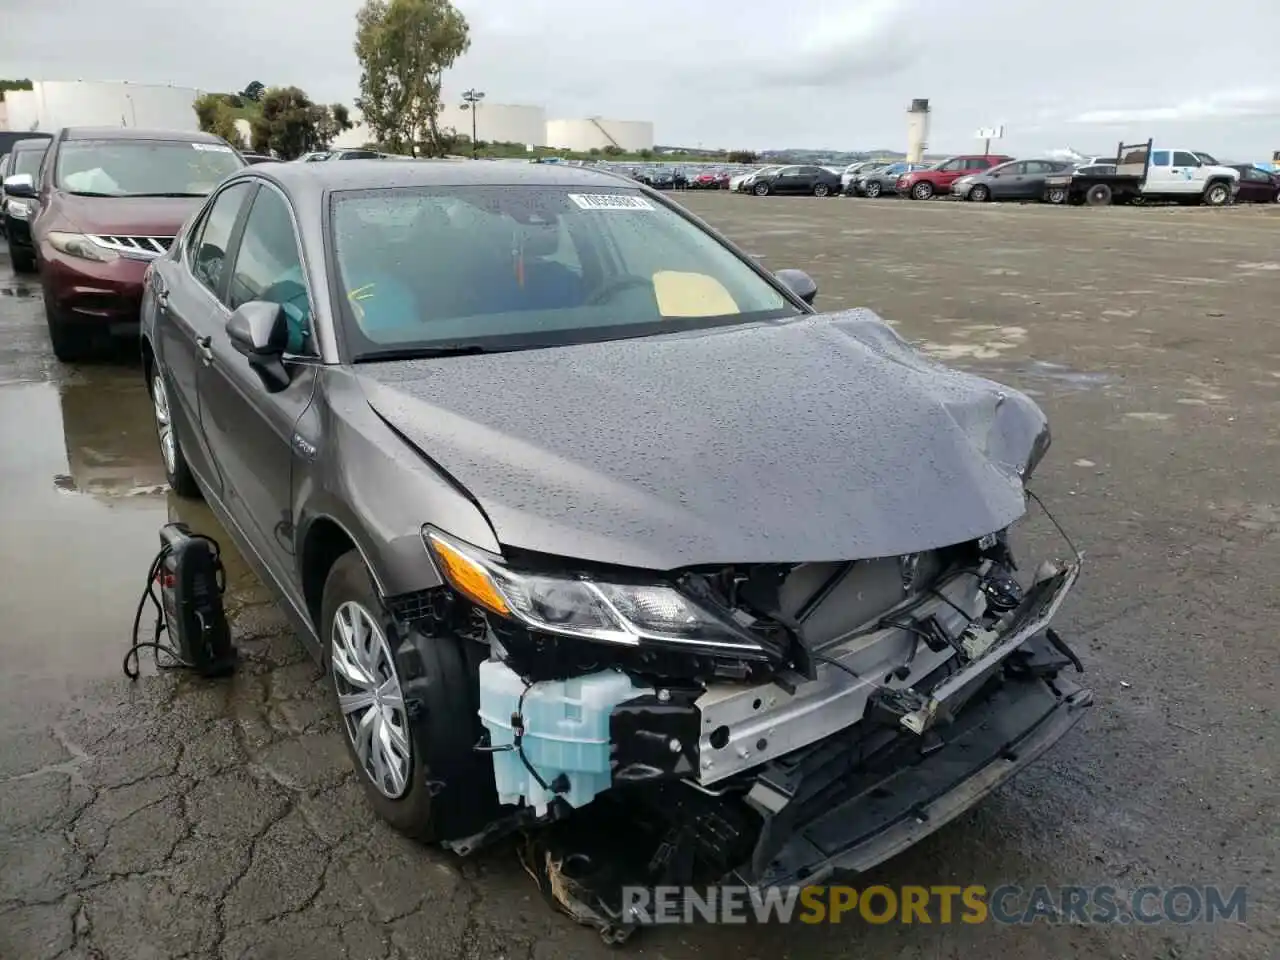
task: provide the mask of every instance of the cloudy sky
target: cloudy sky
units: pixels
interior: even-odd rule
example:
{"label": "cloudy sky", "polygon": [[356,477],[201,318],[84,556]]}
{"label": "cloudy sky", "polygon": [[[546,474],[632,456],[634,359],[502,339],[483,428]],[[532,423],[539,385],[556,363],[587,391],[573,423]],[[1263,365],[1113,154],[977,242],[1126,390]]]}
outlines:
{"label": "cloudy sky", "polygon": [[[542,104],[551,117],[596,115],[654,121],[658,142],[732,147],[904,148],[904,110],[913,97],[929,97],[934,107],[932,151],[972,150],[978,127],[1005,124],[1004,149],[1015,153],[1069,146],[1091,153],[1112,150],[1117,140],[1156,138],[1241,159],[1268,159],[1280,146],[1280,0],[1242,0],[1213,7],[1184,0],[965,0],[646,0],[642,3],[613,0],[456,0],[472,24],[472,49],[445,79],[449,95],[478,85],[492,102]],[[1,0],[0,63],[5,74],[43,79],[124,79],[218,89],[238,89],[251,80],[301,86],[317,99],[351,101],[357,93],[358,69],[351,48],[358,0],[111,0]]]}

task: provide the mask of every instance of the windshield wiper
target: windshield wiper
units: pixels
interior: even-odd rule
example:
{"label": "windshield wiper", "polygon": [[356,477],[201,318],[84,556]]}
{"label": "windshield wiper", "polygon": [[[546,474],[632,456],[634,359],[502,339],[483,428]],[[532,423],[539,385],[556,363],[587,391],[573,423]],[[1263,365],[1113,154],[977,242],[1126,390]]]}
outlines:
{"label": "windshield wiper", "polygon": [[74,196],[89,197],[112,198],[118,198],[122,196],[121,194],[116,194],[88,191],[80,191],[72,190],[67,192]]}
{"label": "windshield wiper", "polygon": [[492,348],[476,343],[450,343],[431,346],[397,348],[374,351],[362,354],[356,359],[360,362],[424,359],[443,357],[507,352],[524,348]]}
{"label": "windshield wiper", "polygon": [[204,193],[186,192],[156,192],[154,193],[138,193],[128,194],[124,196],[135,198],[195,198],[208,196]]}

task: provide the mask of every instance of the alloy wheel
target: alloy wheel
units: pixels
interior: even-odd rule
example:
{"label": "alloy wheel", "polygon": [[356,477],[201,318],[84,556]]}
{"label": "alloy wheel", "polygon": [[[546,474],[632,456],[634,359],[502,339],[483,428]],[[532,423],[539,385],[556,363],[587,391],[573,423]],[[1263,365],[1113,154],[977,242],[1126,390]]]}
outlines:
{"label": "alloy wheel", "polygon": [[879,196],[881,192],[881,185],[875,181],[871,181],[865,184],[864,189],[865,195],[870,198],[875,198]]}
{"label": "alloy wheel", "polygon": [[170,478],[176,473],[177,465],[176,439],[174,433],[167,391],[162,374],[157,370],[153,376],[152,385],[153,408],[158,437],[166,470]]}
{"label": "alloy wheel", "polygon": [[384,796],[394,800],[403,796],[409,787],[412,753],[407,714],[402,689],[390,647],[376,618],[360,603],[349,600],[336,610],[331,629],[331,663],[343,724],[361,766],[371,782]]}

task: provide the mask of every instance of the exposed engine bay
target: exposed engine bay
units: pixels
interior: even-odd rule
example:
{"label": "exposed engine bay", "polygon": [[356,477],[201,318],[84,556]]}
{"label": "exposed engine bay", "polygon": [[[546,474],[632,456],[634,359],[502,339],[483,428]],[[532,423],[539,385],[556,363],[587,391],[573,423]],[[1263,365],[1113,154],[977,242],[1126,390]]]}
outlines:
{"label": "exposed engine bay", "polygon": [[[542,618],[567,617],[571,604],[544,583],[540,599],[503,582],[501,595],[524,616],[494,616],[458,598],[491,653],[479,666],[479,713],[484,735],[474,749],[490,756],[500,813],[477,832],[445,843],[464,855],[498,836],[525,829],[524,864],[554,904],[618,942],[634,929],[619,900],[622,887],[726,880],[754,887],[817,881],[834,871],[868,869],[948,822],[1046,749],[1080,718],[1092,695],[1059,676],[1062,667],[1082,665],[1049,625],[1079,575],[1081,558],[1044,564],[1021,580],[1005,530],[960,545],[904,556],[834,563],[764,564],[683,571],[674,592],[692,604],[682,644],[645,643],[642,622],[670,598],[642,584],[616,589],[583,572],[571,583],[599,606],[599,619],[575,617],[573,629],[612,630],[611,620],[634,633],[591,644],[531,626]],[[435,553],[450,580],[461,576],[452,545],[442,541]]]}

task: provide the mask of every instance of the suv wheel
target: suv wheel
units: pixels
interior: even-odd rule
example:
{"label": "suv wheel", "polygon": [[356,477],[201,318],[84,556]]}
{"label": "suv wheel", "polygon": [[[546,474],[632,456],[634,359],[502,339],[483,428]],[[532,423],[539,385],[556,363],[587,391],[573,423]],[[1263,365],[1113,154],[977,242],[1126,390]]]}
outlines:
{"label": "suv wheel", "polygon": [[324,584],[320,624],[334,701],[341,719],[347,750],[372,808],[397,831],[420,840],[435,841],[473,835],[496,816],[498,810],[491,757],[473,749],[481,734],[478,716],[478,659],[468,659],[465,639],[444,635],[426,636],[407,627],[403,638],[385,607],[359,551],[351,550],[335,561]]}
{"label": "suv wheel", "polygon": [[191,499],[200,497],[200,491],[187,462],[180,443],[164,376],[158,366],[152,365],[150,372],[150,387],[153,406],[153,414],[166,475],[169,486],[179,496]]}
{"label": "suv wheel", "polygon": [[51,303],[46,292],[44,302],[47,328],[55,357],[61,362],[74,362],[84,359],[90,352],[90,339],[87,331],[63,316]]}
{"label": "suv wheel", "polygon": [[1226,204],[1230,198],[1230,189],[1227,184],[1220,182],[1214,182],[1209,185],[1204,192],[1203,199],[1204,204],[1210,206],[1221,206]]}
{"label": "suv wheel", "polygon": [[16,273],[27,274],[37,273],[37,264],[34,252],[15,248],[10,240],[7,246],[13,269]]}
{"label": "suv wheel", "polygon": [[921,200],[928,200],[932,198],[934,194],[934,187],[929,181],[920,181],[912,186],[911,191],[911,195],[914,199]]}

